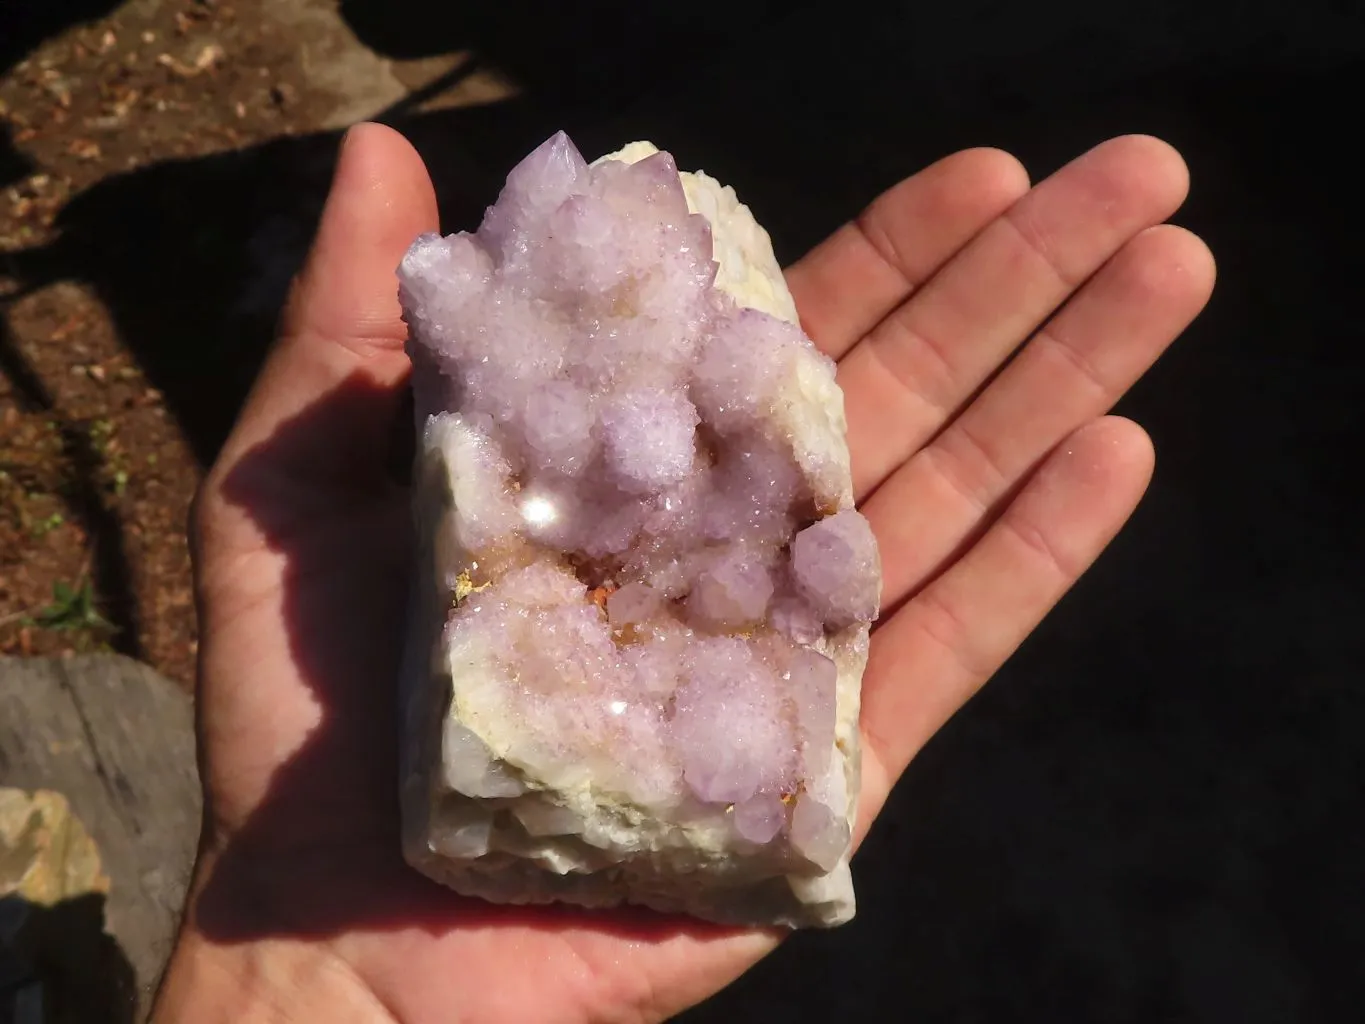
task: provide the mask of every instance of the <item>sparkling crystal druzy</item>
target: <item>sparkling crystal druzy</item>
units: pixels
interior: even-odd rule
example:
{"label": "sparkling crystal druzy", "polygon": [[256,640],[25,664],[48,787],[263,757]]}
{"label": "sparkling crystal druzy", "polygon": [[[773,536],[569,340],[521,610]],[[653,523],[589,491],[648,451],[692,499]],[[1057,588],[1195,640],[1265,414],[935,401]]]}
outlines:
{"label": "sparkling crystal druzy", "polygon": [[855,910],[848,860],[858,784],[858,692],[880,589],[879,556],[868,524],[853,507],[842,401],[831,364],[803,334],[767,236],[730,189],[701,174],[680,174],[670,156],[643,142],[589,165],[562,133],[517,165],[477,232],[418,238],[400,266],[401,297],[410,328],[420,446],[415,492],[421,551],[404,685],[403,815],[405,855],[416,868],[459,891],[499,902],[635,903],[725,922],[801,926],[843,923]]}

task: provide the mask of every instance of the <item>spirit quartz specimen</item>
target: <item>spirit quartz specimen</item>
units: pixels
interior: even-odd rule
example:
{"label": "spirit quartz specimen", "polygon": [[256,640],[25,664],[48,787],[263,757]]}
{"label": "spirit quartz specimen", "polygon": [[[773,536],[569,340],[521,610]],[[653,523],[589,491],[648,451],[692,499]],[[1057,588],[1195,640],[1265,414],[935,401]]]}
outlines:
{"label": "spirit quartz specimen", "polygon": [[859,780],[858,706],[869,631],[880,597],[880,559],[868,524],[853,507],[843,407],[832,364],[803,334],[767,236],[732,191],[703,174],[679,173],[670,155],[638,142],[589,166],[561,132],[517,165],[477,232],[417,238],[400,267],[401,298],[409,325],[419,443],[414,502],[421,546],[403,682],[402,804],[405,857],[420,871],[460,892],[500,903],[568,902],[596,908],[633,903],[729,923],[823,927],[848,921],[855,909],[848,856]]}

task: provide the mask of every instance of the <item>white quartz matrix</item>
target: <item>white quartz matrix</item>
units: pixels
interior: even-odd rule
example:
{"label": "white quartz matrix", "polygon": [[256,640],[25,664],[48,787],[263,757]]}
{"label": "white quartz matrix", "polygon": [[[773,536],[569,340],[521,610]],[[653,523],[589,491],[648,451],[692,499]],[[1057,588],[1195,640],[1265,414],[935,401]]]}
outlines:
{"label": "white quartz matrix", "polygon": [[836,925],[854,914],[848,859],[858,780],[857,694],[881,587],[878,550],[866,520],[853,508],[841,396],[832,365],[803,334],[766,235],[731,190],[700,174],[680,174],[670,156],[643,142],[589,165],[561,132],[517,165],[477,232],[418,238],[400,266],[401,298],[410,329],[420,450],[415,492],[421,556],[404,684],[404,845],[410,863],[458,891],[500,902],[636,903],[728,923]]}

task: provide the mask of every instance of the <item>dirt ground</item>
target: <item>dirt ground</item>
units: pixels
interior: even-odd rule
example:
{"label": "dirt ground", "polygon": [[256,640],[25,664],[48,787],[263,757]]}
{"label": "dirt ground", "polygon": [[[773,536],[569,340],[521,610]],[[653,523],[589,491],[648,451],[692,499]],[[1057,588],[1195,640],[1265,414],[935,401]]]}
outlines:
{"label": "dirt ground", "polygon": [[[6,26],[0,11],[0,609],[0,653],[45,654],[112,648],[137,656],[185,685],[192,680],[197,639],[184,526],[191,497],[251,373],[281,291],[307,241],[339,128],[398,104],[455,105],[489,103],[512,93],[511,83],[487,68],[461,74],[462,52],[386,60],[361,44],[328,0],[128,0],[76,25]],[[277,177],[304,174],[308,187],[283,193],[272,209],[216,208],[212,182],[181,197],[163,169],[212,167],[232,178],[234,154],[267,150],[277,140],[320,139],[280,163]],[[219,245],[219,235],[233,227],[248,232],[234,267],[223,263],[242,246]],[[233,313],[206,329],[195,313],[227,308]],[[239,341],[245,351],[224,359],[218,349]]]}

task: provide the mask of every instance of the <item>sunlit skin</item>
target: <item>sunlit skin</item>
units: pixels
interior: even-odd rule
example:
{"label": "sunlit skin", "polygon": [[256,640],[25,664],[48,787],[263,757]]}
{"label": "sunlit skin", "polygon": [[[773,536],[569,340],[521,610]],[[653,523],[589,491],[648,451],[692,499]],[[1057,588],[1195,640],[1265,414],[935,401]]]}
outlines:
{"label": "sunlit skin", "polygon": [[[406,868],[398,851],[395,682],[411,541],[406,491],[392,482],[385,462],[409,371],[393,271],[410,241],[439,224],[432,187],[418,154],[392,129],[364,124],[348,134],[311,256],[295,287],[278,339],[196,503],[192,526],[201,632],[197,703],[207,813],[186,919],[158,999],[157,1021],[656,1022],[717,991],[778,945],[780,934],[724,929],[646,914],[498,908],[459,898]],[[1186,167],[1170,146],[1143,136],[1106,141],[1033,188],[1015,158],[984,148],[951,155],[891,189],[787,272],[806,333],[840,365],[857,497],[880,540],[885,598],[864,684],[860,840],[907,764],[934,732],[992,675],[1120,529],[1149,483],[1154,452],[1142,429],[1107,412],[1202,309],[1214,283],[1213,259],[1200,239],[1166,222],[1187,194]]]}

